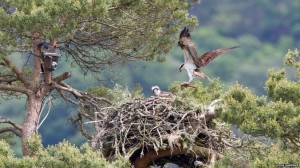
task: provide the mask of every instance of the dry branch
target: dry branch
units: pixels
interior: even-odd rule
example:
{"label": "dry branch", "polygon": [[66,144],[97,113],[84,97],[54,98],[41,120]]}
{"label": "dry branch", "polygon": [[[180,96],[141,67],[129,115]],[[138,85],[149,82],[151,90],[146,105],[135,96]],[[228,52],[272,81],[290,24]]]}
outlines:
{"label": "dry branch", "polygon": [[16,129],[20,131],[22,130],[22,126],[21,126],[18,124],[9,119],[5,118],[4,118],[0,116],[0,123],[6,123],[11,125]]}
{"label": "dry branch", "polygon": [[21,131],[13,127],[6,127],[4,128],[0,128],[0,134],[7,132],[11,132],[15,134],[17,136],[21,137],[22,135]]}
{"label": "dry branch", "polygon": [[5,57],[2,57],[3,62],[4,60],[5,66],[6,66],[11,68],[12,70],[16,75],[18,80],[19,80],[23,83],[25,87],[27,87],[31,84],[30,83],[29,81],[25,79],[25,77],[20,69],[19,69],[14,65],[12,64],[10,60]]}
{"label": "dry branch", "polygon": [[21,126],[18,124],[9,119],[5,118],[4,118],[0,116],[0,123],[4,123],[9,124],[13,127],[5,127],[0,129],[0,134],[6,132],[11,132],[15,134],[17,136],[21,137],[22,135],[21,130],[22,132],[22,126]]}

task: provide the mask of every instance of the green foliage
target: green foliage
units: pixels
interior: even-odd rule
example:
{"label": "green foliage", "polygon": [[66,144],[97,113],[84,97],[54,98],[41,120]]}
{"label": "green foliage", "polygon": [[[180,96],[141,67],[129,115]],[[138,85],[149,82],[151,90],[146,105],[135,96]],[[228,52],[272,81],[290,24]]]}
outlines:
{"label": "green foliage", "polygon": [[269,167],[288,167],[288,165],[295,165],[299,166],[300,159],[299,154],[300,153],[294,153],[288,150],[280,150],[277,148],[273,147],[267,150],[263,151],[260,151],[264,154],[263,155],[257,156],[253,156],[253,160],[250,163],[251,167],[256,167],[260,168]]}
{"label": "green foliage", "polygon": [[10,161],[10,163],[12,159],[11,159],[13,156],[13,152],[9,145],[6,141],[2,140],[0,140],[0,167],[7,167],[5,166],[6,164],[4,163]]}
{"label": "green foliage", "polygon": [[15,145],[16,144],[15,139],[15,135],[13,133],[8,132],[0,134],[0,140],[4,140],[10,145]]}
{"label": "green foliage", "polygon": [[139,99],[144,98],[144,96],[142,92],[142,87],[139,86],[141,85],[136,85],[136,86],[131,93],[128,88],[129,87],[122,87],[121,85],[117,84],[116,84],[113,89],[111,89],[107,87],[102,86],[98,87],[91,87],[88,89],[88,93],[92,94],[94,96],[100,97],[104,97],[108,99],[117,105],[119,105],[130,99]]}
{"label": "green foliage", "polygon": [[175,82],[170,85],[169,89],[172,93],[176,95],[176,98],[174,102],[174,106],[178,107],[180,109],[185,111],[186,110],[201,109],[203,105],[206,105],[210,103],[215,99],[219,99],[222,93],[223,85],[220,83],[218,79],[214,80],[206,86],[205,85],[204,87],[202,83],[197,81],[193,83],[192,87],[186,87],[182,88],[179,82]]}
{"label": "green foliage", "polygon": [[36,154],[41,152],[43,149],[43,147],[41,143],[41,137],[37,134],[33,134],[31,138],[26,143],[29,152],[27,152],[31,155],[36,155]]}
{"label": "green foliage", "polygon": [[124,167],[129,167],[130,163],[127,159],[119,157],[115,159],[112,163],[107,162],[100,153],[91,149],[87,143],[83,144],[80,148],[78,148],[66,141],[64,141],[56,145],[47,147],[45,150],[41,146],[40,137],[36,136],[30,139],[32,140],[28,144],[30,148],[31,152],[34,151],[35,155],[31,157],[16,158],[13,153],[9,146],[5,141],[1,140],[0,143],[0,167],[41,167],[58,168],[73,167],[77,168],[82,167],[98,167],[105,168]]}
{"label": "green foliage", "polygon": [[232,167],[237,168],[247,168],[249,165],[249,163],[245,161],[246,162],[242,162],[237,159],[237,158],[227,155],[225,155],[222,159],[217,161],[214,166],[216,168]]}
{"label": "green foliage", "polygon": [[285,56],[284,63],[289,66],[291,67],[295,67],[298,71],[300,74],[300,61],[295,60],[297,59],[298,56],[299,58],[299,52],[296,48],[294,51],[289,50],[287,54]]}
{"label": "green foliage", "polygon": [[121,1],[117,0],[107,1],[71,0],[62,1],[56,0],[32,0],[25,3],[21,1],[7,0],[6,4],[16,9],[15,13],[7,14],[4,8],[0,8],[0,40],[2,44],[0,48],[8,52],[21,47],[26,51],[30,51],[32,47],[32,36],[35,32],[42,40],[51,40],[56,39],[60,45],[60,51],[69,56],[69,61],[86,71],[97,72],[112,66],[113,64],[126,61],[143,60],[149,61],[154,59],[164,61],[164,56],[161,54],[168,52],[175,42],[174,35],[180,28],[187,25],[194,26],[198,23],[197,19],[188,15],[187,11],[190,5],[186,0],[163,1],[154,1],[156,2],[142,0],[136,1]]}
{"label": "green foliage", "polygon": [[257,144],[257,146],[258,152],[245,152],[250,157],[247,159],[239,159],[242,157],[238,156],[234,156],[227,153],[222,159],[217,161],[215,165],[216,168],[232,167],[241,168],[251,168],[253,167],[258,168],[279,167],[288,167],[287,164],[294,165],[299,165],[300,158],[298,153],[295,153],[289,150],[285,150],[279,149],[277,145],[273,145],[270,147],[263,146]]}
{"label": "green foliage", "polygon": [[296,105],[300,105],[300,93],[299,82],[296,82],[290,81],[286,79],[278,80],[278,81],[274,83],[273,79],[269,79],[266,84],[266,87],[270,97],[272,101],[278,101],[291,102]]}
{"label": "green foliage", "polygon": [[254,95],[247,89],[239,85],[234,85],[225,95],[225,112],[221,115],[222,119],[226,121],[236,125],[245,133],[255,136],[265,136],[270,137],[273,139],[282,138],[282,140],[292,139],[296,138],[298,140],[300,128],[299,125],[300,121],[299,114],[299,106],[293,103],[294,100],[286,101],[293,96],[287,98],[282,94],[277,95],[278,97],[283,96],[277,100],[274,100],[270,102],[266,102],[266,97],[258,97]]}
{"label": "green foliage", "polygon": [[[5,141],[4,140],[0,140],[0,154],[1,158],[2,156],[7,157],[9,157],[13,156],[13,152],[10,148],[9,144]],[[0,162],[0,163],[4,163],[2,162]]]}
{"label": "green foliage", "polygon": [[291,102],[296,105],[300,105],[300,84],[299,82],[295,82],[288,80],[285,78],[281,78],[284,73],[284,71],[283,71],[276,73],[273,71],[271,71],[269,75],[270,76],[267,82],[266,83],[266,89],[268,93],[271,100],[276,101]]}
{"label": "green foliage", "polygon": [[230,88],[228,92],[225,93],[224,98],[226,112],[221,115],[223,116],[221,116],[224,120],[242,127],[246,124],[248,124],[249,118],[250,116],[252,119],[254,113],[256,112],[261,104],[262,100],[260,99],[259,103],[256,99],[257,97],[253,95],[251,91],[249,89],[245,88],[238,84],[236,84]]}
{"label": "green foliage", "polygon": [[[262,136],[269,137],[275,141],[282,142],[282,146],[288,149],[297,151],[299,149],[300,125],[300,86],[299,82],[295,82],[287,79],[285,70],[283,69],[277,72],[271,70],[268,75],[268,79],[265,84],[265,88],[268,94],[268,97],[256,97],[249,89],[245,88],[238,84],[230,88],[230,89],[224,96],[225,107],[221,117],[224,121],[234,124],[245,133],[254,136]],[[294,52],[289,51],[286,57],[286,63],[291,63],[291,59],[298,54],[296,49]]]}

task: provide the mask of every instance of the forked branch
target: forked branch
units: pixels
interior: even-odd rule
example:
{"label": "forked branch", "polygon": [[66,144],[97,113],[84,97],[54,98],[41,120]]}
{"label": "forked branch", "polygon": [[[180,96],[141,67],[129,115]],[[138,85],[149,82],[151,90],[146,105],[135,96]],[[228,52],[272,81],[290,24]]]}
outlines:
{"label": "forked branch", "polygon": [[11,61],[5,57],[2,57],[2,59],[4,62],[5,66],[11,68],[12,72],[16,74],[17,79],[22,83],[23,83],[25,87],[26,87],[30,86],[30,82],[26,79],[21,70],[14,65],[13,65]]}
{"label": "forked branch", "polygon": [[9,127],[1,128],[0,130],[0,134],[6,132],[11,132],[20,137],[21,137],[22,133],[21,134],[22,128],[23,127],[9,119],[5,118],[4,118],[0,116],[0,123],[4,123],[9,124],[13,127]]}

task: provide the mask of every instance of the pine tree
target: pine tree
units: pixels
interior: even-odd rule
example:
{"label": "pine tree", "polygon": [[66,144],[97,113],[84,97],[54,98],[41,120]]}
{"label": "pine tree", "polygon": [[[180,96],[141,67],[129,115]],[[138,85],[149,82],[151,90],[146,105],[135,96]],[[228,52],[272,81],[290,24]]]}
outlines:
{"label": "pine tree", "polygon": [[[29,154],[26,143],[37,130],[38,119],[43,101],[51,90],[56,90],[66,99],[66,92],[72,93],[77,98],[92,98],[71,87],[62,81],[71,77],[71,73],[67,72],[57,76],[52,76],[52,71],[55,67],[54,58],[61,56],[79,67],[84,73],[98,73],[114,65],[129,61],[145,60],[149,61],[160,58],[162,53],[169,51],[175,40],[174,35],[184,25],[194,25],[198,21],[194,18],[188,16],[187,11],[190,4],[183,0],[169,1],[123,1],[69,0],[65,1],[53,0],[40,0],[20,1],[9,0],[0,2],[0,87],[1,95],[9,97],[25,95],[27,100],[23,126],[10,119],[1,118],[1,123],[8,123],[9,127],[1,128],[0,133],[11,132],[22,138],[22,152],[24,156]],[[30,54],[29,60],[33,60],[33,64],[18,65],[11,57],[17,54],[22,55],[16,59],[23,59]]]}

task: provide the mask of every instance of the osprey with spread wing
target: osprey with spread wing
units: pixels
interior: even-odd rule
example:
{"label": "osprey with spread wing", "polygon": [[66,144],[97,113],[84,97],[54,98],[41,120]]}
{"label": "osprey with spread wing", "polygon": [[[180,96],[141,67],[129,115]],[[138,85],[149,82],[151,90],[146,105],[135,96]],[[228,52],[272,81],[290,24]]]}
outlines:
{"label": "osprey with spread wing", "polygon": [[210,81],[210,78],[199,70],[200,67],[203,67],[207,65],[215,58],[219,55],[225,52],[235,48],[238,48],[240,46],[236,46],[228,48],[223,48],[209,51],[204,54],[200,57],[198,59],[197,52],[197,51],[194,43],[191,38],[189,31],[189,29],[185,27],[181,32],[179,36],[178,46],[179,45],[180,46],[184,53],[184,63],[179,67],[180,73],[182,68],[186,69],[189,77],[189,81],[182,84],[180,85],[185,86],[189,86],[194,77],[206,78]]}

